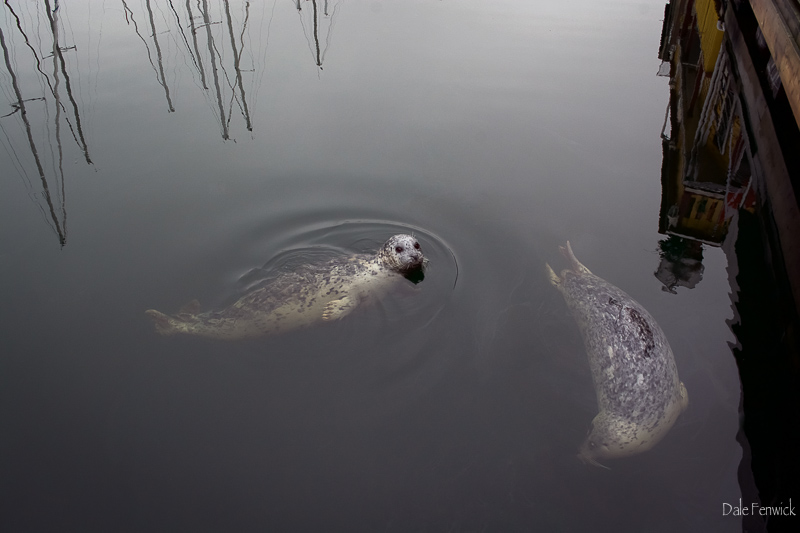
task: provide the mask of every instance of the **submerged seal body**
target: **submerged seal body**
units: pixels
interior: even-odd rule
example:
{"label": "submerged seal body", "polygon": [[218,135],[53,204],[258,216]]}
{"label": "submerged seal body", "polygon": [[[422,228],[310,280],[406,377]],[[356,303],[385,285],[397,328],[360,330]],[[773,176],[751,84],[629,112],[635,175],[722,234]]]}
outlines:
{"label": "submerged seal body", "polygon": [[152,309],[145,312],[154,320],[157,332],[167,336],[180,333],[220,339],[237,339],[252,338],[297,329],[321,321],[329,321],[343,318],[359,305],[384,293],[407,276],[420,273],[425,262],[419,243],[413,236],[400,234],[389,239],[375,255],[359,255],[335,259],[321,265],[307,265],[293,272],[284,273],[260,287],[251,291],[225,309],[200,313],[197,301],[188,304],[178,314],[171,316]]}
{"label": "submerged seal body", "polygon": [[580,328],[587,352],[596,393],[599,412],[593,420],[589,434],[581,446],[578,456],[585,462],[602,467],[598,460],[624,457],[648,450],[662,439],[688,404],[688,394],[678,375],[672,351],[662,330],[646,310],[623,291],[593,274],[575,258],[569,242],[559,249],[570,263],[570,268],[562,271],[560,277],[546,264],[551,282],[562,293]]}

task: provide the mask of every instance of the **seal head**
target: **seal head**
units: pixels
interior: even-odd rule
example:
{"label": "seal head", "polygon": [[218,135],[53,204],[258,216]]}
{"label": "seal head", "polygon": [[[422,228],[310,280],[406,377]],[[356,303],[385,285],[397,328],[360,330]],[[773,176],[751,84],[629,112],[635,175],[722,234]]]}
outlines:
{"label": "seal head", "polygon": [[662,418],[643,424],[635,422],[631,417],[623,416],[607,411],[602,411],[593,419],[587,436],[579,448],[578,458],[584,463],[605,468],[609,468],[598,462],[601,460],[621,458],[649,450],[662,439],[673,425],[678,417],[688,406],[688,393],[683,383],[679,382],[677,389],[677,397],[668,406],[665,410]]}
{"label": "seal head", "polygon": [[392,270],[405,274],[420,270],[423,268],[425,262],[419,242],[413,236],[405,234],[398,234],[390,238],[383,246],[378,254],[379,260],[386,266]]}

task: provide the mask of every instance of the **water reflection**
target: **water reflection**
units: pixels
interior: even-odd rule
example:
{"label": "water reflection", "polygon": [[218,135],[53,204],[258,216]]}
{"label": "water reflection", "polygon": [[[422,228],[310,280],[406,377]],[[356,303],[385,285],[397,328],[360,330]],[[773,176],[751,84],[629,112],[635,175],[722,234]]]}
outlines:
{"label": "water reflection", "polygon": [[164,88],[166,98],[169,112],[174,112],[174,108],[172,102],[169,91],[169,87],[164,76],[163,59],[161,48],[158,38],[158,33],[156,30],[150,1],[146,0],[146,4],[151,33],[156,54],[158,66],[154,64],[149,46],[147,42],[140,32],[132,11],[131,11],[126,2],[122,0],[126,19],[129,24],[133,24],[134,30],[145,45],[150,63],[156,71],[158,83]]}
{"label": "water reflection", "polygon": [[[13,95],[14,100],[10,103],[11,111],[0,117],[0,126],[3,131],[7,150],[11,155],[17,171],[23,178],[31,196],[45,215],[45,219],[56,234],[62,247],[66,244],[67,230],[66,190],[64,176],[64,149],[61,130],[62,122],[66,124],[86,163],[92,163],[81,120],[81,115],[72,86],[70,74],[64,54],[76,51],[77,47],[63,45],[60,36],[60,6],[57,0],[52,7],[49,0],[44,0],[44,5],[35,3],[36,16],[26,12],[25,23],[7,0],[4,8],[15,24],[17,35],[6,35],[0,27],[0,46],[3,52],[4,64],[9,74],[11,90],[4,86],[5,93]],[[18,72],[22,58],[17,56],[14,41],[18,38],[22,39],[35,64],[35,72]],[[25,169],[27,165],[20,154],[26,149],[30,151],[41,183],[41,194],[37,194]],[[27,147],[17,150],[7,127],[16,118],[22,123],[18,125],[25,133]],[[34,43],[51,43],[48,55],[43,55],[33,45],[29,33],[35,36]],[[36,139],[46,138],[46,146],[37,145]],[[48,68],[47,60],[53,60],[50,74],[44,71]],[[41,92],[28,88],[36,86],[48,88]],[[65,92],[69,108],[65,105],[62,92]],[[46,20],[43,28],[38,21]],[[25,96],[29,94],[42,94],[42,96]],[[44,18],[39,12],[44,7]],[[36,79],[35,86],[30,74]]]}
{"label": "water reflection", "polygon": [[[296,7],[302,27],[316,66],[321,70],[326,53],[330,45],[335,18],[341,4],[337,1],[331,8],[329,0],[318,2],[314,0],[296,0]],[[303,3],[311,5],[311,9],[304,9]],[[319,43],[321,35],[323,39],[323,44]]]}
{"label": "water reflection", "polygon": [[700,241],[669,234],[669,238],[659,240],[658,249],[661,260],[655,275],[663,284],[662,290],[675,294],[678,287],[694,288],[702,279],[704,268],[702,263],[703,257],[703,245]]}
{"label": "water reflection", "polygon": [[[734,319],[727,321],[737,340],[731,348],[739,369],[742,388],[740,411],[743,422],[736,439],[744,449],[738,477],[745,502],[786,504],[797,498],[796,481],[800,466],[796,454],[800,440],[783,429],[796,425],[798,349],[796,333],[800,327],[797,304],[800,300],[800,259],[795,242],[800,220],[792,175],[798,170],[797,149],[800,132],[791,112],[800,102],[788,95],[779,71],[799,66],[788,58],[778,67],[773,55],[782,39],[797,39],[798,29],[775,28],[776,19],[757,18],[753,9],[790,9],[782,0],[754,5],[742,0],[726,2],[672,0],[667,6],[659,57],[664,61],[658,74],[664,75],[669,64],[670,102],[663,132],[662,196],[658,232],[670,236],[660,242],[662,260],[656,275],[673,294],[678,286],[694,287],[702,277],[702,245],[721,246],[727,257]],[[765,518],[751,515],[743,518],[743,529],[751,531],[786,527],[781,517]]]}
{"label": "water reflection", "polygon": [[[247,131],[253,131],[253,123],[243,73],[254,73],[250,81],[257,86],[260,81],[256,67],[257,54],[253,54],[252,43],[245,40],[250,22],[250,1],[241,5],[239,12],[234,15],[227,0],[222,1],[222,11],[212,12],[206,0],[196,0],[195,6],[188,0],[179,12],[172,1],[168,1],[169,13],[160,13],[161,6],[145,0],[144,8],[148,29],[147,38],[143,35],[136,20],[137,16],[125,0],[121,0],[126,21],[144,44],[148,59],[164,92],[168,112],[175,112],[169,85],[165,75],[165,60],[159,35],[171,34],[173,42],[177,44],[179,52],[188,56],[195,82],[201,89],[220,127],[221,136],[225,140],[231,139],[231,122],[235,116],[234,105],[238,110]],[[211,74],[213,91],[209,88],[206,64]],[[161,25],[157,26],[154,11],[159,12]],[[243,66],[244,50],[248,64]],[[225,53],[228,46],[231,55]]]}
{"label": "water reflection", "polygon": [[674,5],[674,11],[685,10],[674,17],[673,21],[696,20],[685,28],[665,26],[659,58],[669,63],[670,101],[662,134],[662,198],[658,232],[670,236],[659,245],[662,260],[656,275],[666,290],[674,293],[677,286],[694,287],[702,278],[702,246],[687,244],[691,242],[720,246],[726,236],[732,216],[739,208],[754,212],[755,194],[751,186],[752,146],[744,124],[743,107],[732,77],[731,62],[726,48],[722,46],[724,33],[718,26],[718,19],[714,10],[699,8],[695,11],[693,3]]}
{"label": "water reflection", "polygon": [[[670,76],[670,101],[663,129],[662,197],[658,232],[718,247],[723,243],[734,214],[742,210],[776,218],[778,227],[773,237],[786,249],[793,249],[791,232],[778,228],[798,225],[797,201],[791,193],[792,170],[797,167],[796,146],[800,138],[796,121],[792,121],[792,108],[774,60],[765,42],[764,34],[747,2],[719,3],[703,0],[696,2],[676,0],[667,5],[659,55],[663,63],[658,75]],[[791,270],[796,271],[799,258],[787,255]],[[800,295],[800,285],[793,284],[795,299]]]}

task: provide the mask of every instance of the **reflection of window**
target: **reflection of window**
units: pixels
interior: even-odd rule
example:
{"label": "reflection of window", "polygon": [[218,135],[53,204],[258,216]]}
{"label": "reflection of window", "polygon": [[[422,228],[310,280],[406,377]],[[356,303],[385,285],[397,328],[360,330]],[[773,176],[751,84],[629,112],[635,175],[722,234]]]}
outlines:
{"label": "reflection of window", "polygon": [[715,212],[718,205],[718,203],[714,202],[716,203],[713,203],[708,211],[708,214],[706,218],[707,221],[711,221],[713,218]]}
{"label": "reflection of window", "polygon": [[697,209],[695,217],[698,220],[702,218],[702,216],[706,209],[707,203],[707,199],[703,198],[699,202],[697,206]]}
{"label": "reflection of window", "polygon": [[[734,105],[734,95],[731,89],[731,69],[728,56],[724,48],[719,51],[718,63],[712,81],[712,89],[709,94],[707,102],[712,104],[711,110],[717,117],[709,117],[708,128],[714,127],[714,143],[720,154],[725,154],[727,147],[727,142]],[[707,137],[703,137],[703,142],[706,142]]]}
{"label": "reflection of window", "polygon": [[739,161],[739,165],[731,175],[731,184],[738,186],[743,186],[747,184],[750,178],[751,174],[749,158],[748,154],[745,151],[742,155]]}
{"label": "reflection of window", "polygon": [[733,92],[727,89],[727,74],[725,77],[726,84],[725,82],[726,89],[722,97],[722,102],[715,134],[714,139],[715,144],[721,154],[725,153],[727,146],[727,137],[733,109],[732,100],[733,102]]}
{"label": "reflection of window", "polygon": [[681,215],[690,219],[695,202],[695,197],[689,194],[685,194],[682,198],[681,203]]}

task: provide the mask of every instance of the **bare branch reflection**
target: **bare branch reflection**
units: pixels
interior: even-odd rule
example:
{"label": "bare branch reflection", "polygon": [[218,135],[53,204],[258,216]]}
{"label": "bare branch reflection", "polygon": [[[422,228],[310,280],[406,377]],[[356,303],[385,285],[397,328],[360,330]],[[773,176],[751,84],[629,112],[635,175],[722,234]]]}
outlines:
{"label": "bare branch reflection", "polygon": [[[93,165],[82,124],[81,113],[72,83],[64,52],[76,52],[77,45],[67,46],[61,43],[59,15],[62,9],[57,1],[51,6],[50,0],[44,0],[45,14],[37,13],[35,17],[30,14],[24,17],[30,27],[26,29],[26,25],[9,2],[4,0],[5,9],[13,19],[19,37],[32,57],[35,68],[32,81],[29,73],[19,68],[24,64],[13,43],[15,36],[6,34],[0,28],[0,45],[3,51],[4,64],[9,76],[13,100],[10,104],[11,110],[0,117],[0,123],[5,139],[5,148],[11,155],[17,171],[23,178],[30,196],[43,213],[46,222],[57,236],[60,246],[65,246],[68,234],[64,166],[65,153],[61,132],[62,121],[66,123],[72,136],[86,163]],[[41,192],[36,191],[25,170],[27,166],[20,151],[15,147],[14,133],[7,129],[18,118],[40,182]],[[50,53],[45,56],[34,47],[33,41],[39,45],[51,41]],[[62,78],[71,111],[63,104],[61,92]],[[26,96],[36,84],[44,90],[40,95]],[[44,60],[52,58],[52,74],[46,74]],[[33,21],[46,21],[46,29]],[[46,139],[46,145],[37,144],[36,139]],[[36,38],[32,41],[28,32],[33,32]],[[39,11],[43,4],[34,4]],[[41,34],[49,31],[49,38]],[[38,103],[32,108],[28,105],[33,103]],[[54,114],[51,119],[51,107]]]}

